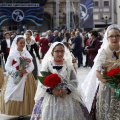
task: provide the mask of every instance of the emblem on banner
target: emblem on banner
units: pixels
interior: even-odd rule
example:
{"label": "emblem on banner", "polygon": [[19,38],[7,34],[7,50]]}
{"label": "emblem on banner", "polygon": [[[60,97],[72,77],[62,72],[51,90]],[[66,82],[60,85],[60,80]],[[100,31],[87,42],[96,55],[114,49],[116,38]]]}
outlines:
{"label": "emblem on banner", "polygon": [[24,12],[22,10],[18,9],[17,9],[13,11],[12,15],[12,19],[17,22],[21,22],[24,18]]}
{"label": "emblem on banner", "polygon": [[81,19],[85,20],[83,21],[87,20],[87,19],[89,16],[87,9],[87,8],[84,4],[80,4],[80,15]]}

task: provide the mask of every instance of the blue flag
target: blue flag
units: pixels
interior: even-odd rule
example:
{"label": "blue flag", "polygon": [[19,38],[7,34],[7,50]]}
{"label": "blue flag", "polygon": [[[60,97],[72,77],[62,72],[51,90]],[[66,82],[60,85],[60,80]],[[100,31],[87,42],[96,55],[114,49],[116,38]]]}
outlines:
{"label": "blue flag", "polygon": [[93,28],[94,27],[93,20],[93,0],[80,0],[80,19],[81,17],[80,22],[80,27],[83,28]]}
{"label": "blue flag", "polygon": [[48,1],[46,0],[26,0],[28,1],[24,0],[16,0],[16,2],[11,2],[10,0],[6,0],[6,2],[3,1],[5,0],[1,0],[0,3],[0,25],[2,25],[7,21],[11,21],[15,24],[17,25],[19,23],[25,23],[23,22],[27,21],[25,22],[30,21],[35,25],[38,26],[42,26],[43,17],[44,11],[43,13],[44,8],[44,4]]}

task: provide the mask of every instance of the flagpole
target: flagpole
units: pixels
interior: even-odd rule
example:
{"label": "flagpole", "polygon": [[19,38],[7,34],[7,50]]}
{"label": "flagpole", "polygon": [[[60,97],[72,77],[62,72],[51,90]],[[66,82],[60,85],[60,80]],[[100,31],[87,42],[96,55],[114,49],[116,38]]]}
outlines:
{"label": "flagpole", "polygon": [[66,26],[68,31],[70,31],[70,0],[66,0]]}
{"label": "flagpole", "polygon": [[56,0],[56,28],[60,27],[59,26],[59,4],[60,4],[59,0]]}

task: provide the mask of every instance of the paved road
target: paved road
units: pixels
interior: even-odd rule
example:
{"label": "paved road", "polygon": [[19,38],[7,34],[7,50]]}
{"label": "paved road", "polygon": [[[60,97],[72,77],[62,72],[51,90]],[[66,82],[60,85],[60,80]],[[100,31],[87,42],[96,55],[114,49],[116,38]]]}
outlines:
{"label": "paved road", "polygon": [[[90,70],[92,68],[86,67],[88,68],[84,67],[79,67],[81,68],[78,68],[77,74],[79,82],[79,85],[83,82],[86,76]],[[16,117],[4,115],[2,114],[0,114],[0,120],[17,120],[17,115]],[[27,116],[27,118],[26,116],[24,120],[30,120],[30,116]],[[78,88],[79,90],[79,87]],[[11,109],[12,109],[12,108],[11,107]]]}

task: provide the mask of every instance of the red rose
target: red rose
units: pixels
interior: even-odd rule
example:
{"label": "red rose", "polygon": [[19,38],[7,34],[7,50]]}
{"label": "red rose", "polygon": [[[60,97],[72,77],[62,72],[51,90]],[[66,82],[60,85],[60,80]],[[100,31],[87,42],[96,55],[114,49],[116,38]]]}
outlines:
{"label": "red rose", "polygon": [[112,69],[109,71],[107,73],[108,76],[114,76],[119,73],[120,73],[120,68],[114,68],[116,69]]}
{"label": "red rose", "polygon": [[51,74],[47,76],[44,80],[44,84],[48,87],[52,87],[52,88],[56,86],[60,83],[61,83],[61,78],[57,75],[59,74]]}
{"label": "red rose", "polygon": [[[16,63],[18,62],[14,60],[12,62],[12,66]],[[19,66],[16,66],[16,70],[19,70]]]}
{"label": "red rose", "polygon": [[13,65],[18,62],[14,60],[12,61],[12,65]]}
{"label": "red rose", "polygon": [[16,66],[16,70],[19,70],[19,66]]}

